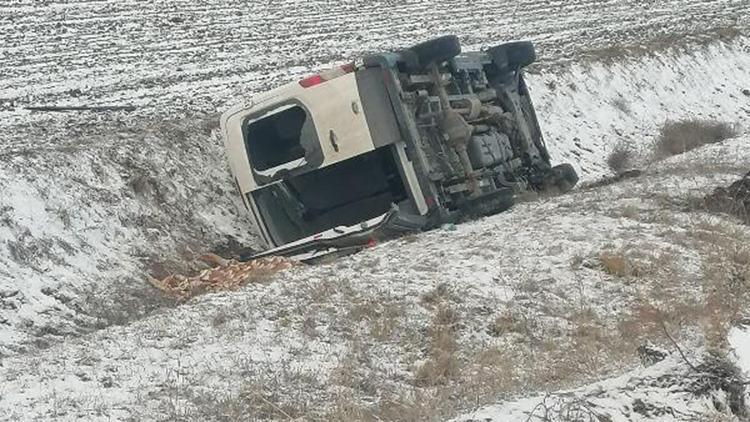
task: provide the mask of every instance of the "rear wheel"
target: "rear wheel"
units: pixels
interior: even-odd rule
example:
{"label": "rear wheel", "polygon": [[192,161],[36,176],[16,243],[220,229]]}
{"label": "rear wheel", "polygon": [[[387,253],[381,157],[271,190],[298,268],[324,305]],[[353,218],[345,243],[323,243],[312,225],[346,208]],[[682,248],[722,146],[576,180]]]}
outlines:
{"label": "rear wheel", "polygon": [[487,52],[493,59],[498,67],[513,69],[522,68],[528,66],[536,61],[536,52],[533,43],[529,41],[517,41],[503,44],[490,48]]}
{"label": "rear wheel", "polygon": [[554,167],[544,176],[544,190],[556,193],[565,193],[573,189],[578,182],[579,178],[575,170],[572,165],[566,163]]}
{"label": "rear wheel", "polygon": [[509,189],[503,189],[489,194],[485,194],[475,198],[471,198],[467,203],[463,205],[464,211],[467,216],[474,217],[480,217],[494,215],[505,211],[511,208],[515,203],[515,196],[513,190]]}
{"label": "rear wheel", "polygon": [[447,35],[420,43],[402,52],[404,60],[410,70],[422,70],[432,64],[439,64],[451,59],[461,53],[460,43],[457,37],[453,35]]}

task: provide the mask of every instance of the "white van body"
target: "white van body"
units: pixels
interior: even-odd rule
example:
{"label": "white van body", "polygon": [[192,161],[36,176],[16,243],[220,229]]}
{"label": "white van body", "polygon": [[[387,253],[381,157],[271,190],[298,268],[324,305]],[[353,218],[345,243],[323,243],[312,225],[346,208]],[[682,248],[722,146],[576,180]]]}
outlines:
{"label": "white van body", "polygon": [[523,77],[522,68],[535,60],[534,46],[527,42],[507,43],[484,52],[461,54],[457,38],[448,35],[401,51],[369,56],[361,60],[264,93],[223,113],[221,127],[232,173],[246,208],[250,211],[270,254],[319,253],[358,247],[371,240],[405,230],[425,229],[466,217],[496,213],[511,207],[515,195],[524,191],[550,189],[565,191],[576,185],[577,177],[569,165],[552,167]]}

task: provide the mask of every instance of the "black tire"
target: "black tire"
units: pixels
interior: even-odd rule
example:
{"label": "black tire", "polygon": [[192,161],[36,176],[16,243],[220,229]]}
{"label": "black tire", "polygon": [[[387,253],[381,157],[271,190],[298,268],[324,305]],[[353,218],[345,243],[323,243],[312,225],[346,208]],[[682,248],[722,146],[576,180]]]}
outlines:
{"label": "black tire", "polygon": [[564,164],[558,165],[549,170],[544,179],[544,189],[553,193],[565,193],[571,190],[575,187],[579,180],[577,173],[571,164]]}
{"label": "black tire", "polygon": [[533,43],[529,41],[517,41],[503,44],[490,48],[487,52],[493,59],[497,66],[503,69],[515,69],[525,67],[535,62],[537,58],[535,48]]}
{"label": "black tire", "polygon": [[439,64],[451,59],[461,53],[461,48],[459,38],[453,35],[447,35],[423,42],[403,51],[402,56],[409,69],[416,70],[421,70],[426,68],[432,64]]}
{"label": "black tire", "polygon": [[490,194],[485,194],[477,198],[473,198],[463,205],[463,209],[466,216],[471,217],[481,217],[493,215],[503,212],[511,208],[515,205],[515,196],[513,190],[505,188]]}

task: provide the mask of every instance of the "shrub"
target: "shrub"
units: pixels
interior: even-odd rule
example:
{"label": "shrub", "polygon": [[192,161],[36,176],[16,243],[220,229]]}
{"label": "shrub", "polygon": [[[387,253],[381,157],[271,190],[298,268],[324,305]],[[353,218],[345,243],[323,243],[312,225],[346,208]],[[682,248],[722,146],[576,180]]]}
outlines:
{"label": "shrub", "polygon": [[438,351],[433,355],[423,365],[419,367],[414,378],[418,386],[431,387],[444,384],[458,375],[460,371],[459,363],[455,355],[449,352],[442,351]]}
{"label": "shrub", "polygon": [[619,277],[624,277],[630,275],[630,265],[626,257],[622,255],[612,254],[601,254],[600,259],[603,271],[608,274]]}
{"label": "shrub", "polygon": [[683,153],[707,144],[719,142],[733,137],[737,135],[737,129],[728,123],[701,119],[688,119],[679,121],[668,121],[663,125],[661,129],[655,145],[655,153],[657,158],[666,157]]}
{"label": "shrub", "polygon": [[632,150],[623,144],[618,144],[610,154],[607,159],[607,163],[610,169],[616,174],[620,174],[631,167],[633,155]]}

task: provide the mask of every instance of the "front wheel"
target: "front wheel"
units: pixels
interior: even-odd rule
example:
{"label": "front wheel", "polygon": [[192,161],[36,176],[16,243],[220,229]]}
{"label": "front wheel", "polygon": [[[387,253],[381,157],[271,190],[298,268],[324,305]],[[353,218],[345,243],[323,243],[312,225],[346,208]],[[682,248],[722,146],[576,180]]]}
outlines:
{"label": "front wheel", "polygon": [[525,67],[535,62],[537,58],[535,48],[532,42],[528,41],[516,41],[499,45],[488,49],[487,51],[498,67],[503,68],[515,69]]}
{"label": "front wheel", "polygon": [[406,50],[401,53],[409,69],[413,71],[419,71],[425,69],[432,64],[438,64],[447,61],[460,54],[461,48],[459,39],[453,35],[448,35],[426,41],[416,45]]}

